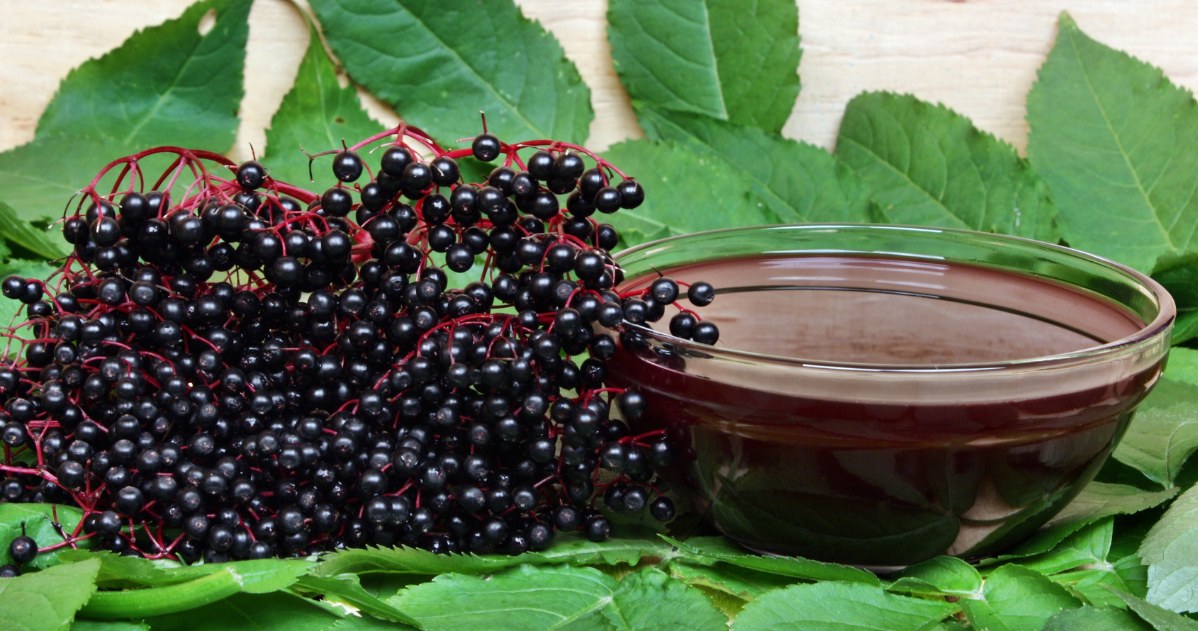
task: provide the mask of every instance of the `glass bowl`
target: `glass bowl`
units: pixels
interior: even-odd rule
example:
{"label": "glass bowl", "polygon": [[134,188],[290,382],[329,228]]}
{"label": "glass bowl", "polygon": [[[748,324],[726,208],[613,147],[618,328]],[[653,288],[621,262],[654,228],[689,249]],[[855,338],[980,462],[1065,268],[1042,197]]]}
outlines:
{"label": "glass bowl", "polygon": [[617,291],[640,290],[662,274],[684,283],[706,280],[717,288],[716,302],[694,311],[720,327],[720,340],[712,347],[669,335],[670,308],[654,328],[622,322],[609,374],[622,386],[637,388],[649,403],[633,432],[665,430],[680,448],[667,476],[719,530],[749,549],[880,568],[902,567],[942,554],[975,557],[992,554],[1030,534],[1068,503],[1098,471],[1125,430],[1136,406],[1158,379],[1168,351],[1175,306],[1167,292],[1149,277],[1098,256],[1027,239],[958,230],[876,225],[792,225],[710,231],[662,240],[625,250],[616,257],[626,274]]}

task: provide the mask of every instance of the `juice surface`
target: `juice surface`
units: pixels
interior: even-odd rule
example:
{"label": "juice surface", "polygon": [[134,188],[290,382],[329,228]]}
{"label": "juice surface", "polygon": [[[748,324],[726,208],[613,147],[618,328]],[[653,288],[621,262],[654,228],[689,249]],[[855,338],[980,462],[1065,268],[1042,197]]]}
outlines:
{"label": "juice surface", "polygon": [[[626,335],[611,372],[643,391],[654,414],[650,426],[664,429],[689,449],[671,474],[675,482],[689,488],[719,529],[750,548],[872,566],[902,566],[943,553],[974,556],[991,553],[1032,531],[1073,497],[1096,472],[1130,419],[1130,411],[1158,374],[1159,368],[1078,387],[1066,383],[1033,396],[974,401],[969,396],[922,402],[917,391],[891,403],[871,395],[868,377],[825,393],[785,379],[760,381],[742,376],[744,364],[668,352],[668,348],[643,344]],[[949,368],[1009,361],[1080,351],[1131,335],[1145,324],[1115,303],[1054,282],[990,269],[933,261],[861,256],[777,256],[732,259],[661,272],[682,281],[705,280],[717,287],[717,300],[700,314],[721,327],[720,347],[819,362]]]}

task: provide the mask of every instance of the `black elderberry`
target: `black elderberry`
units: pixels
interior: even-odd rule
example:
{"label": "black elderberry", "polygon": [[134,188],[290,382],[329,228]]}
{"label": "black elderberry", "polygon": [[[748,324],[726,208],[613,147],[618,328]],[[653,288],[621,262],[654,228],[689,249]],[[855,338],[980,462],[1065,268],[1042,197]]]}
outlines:
{"label": "black elderberry", "polygon": [[13,539],[8,546],[8,554],[12,559],[13,564],[20,565],[24,565],[29,563],[37,557],[37,542],[28,535],[21,535]]}
{"label": "black elderberry", "polygon": [[460,172],[457,163],[453,159],[446,156],[439,156],[431,161],[430,166],[432,173],[432,179],[433,183],[439,186],[448,186],[457,182],[460,176]]}
{"label": "black elderberry", "polygon": [[490,162],[496,159],[500,154],[502,145],[499,139],[495,136],[489,133],[484,133],[475,137],[472,143],[472,153],[475,158],[484,162]]}
{"label": "black elderberry", "polygon": [[627,209],[632,209],[636,208],[642,204],[644,200],[644,189],[637,180],[628,179],[621,182],[617,185],[617,189],[620,199],[620,207]]}
{"label": "black elderberry", "polygon": [[264,184],[267,174],[266,168],[260,163],[254,160],[250,160],[239,165],[236,171],[236,180],[239,186],[245,190],[250,191],[256,190]]}
{"label": "black elderberry", "polygon": [[362,174],[364,167],[361,159],[356,152],[346,149],[335,154],[332,164],[332,172],[337,179],[342,182],[352,182],[357,180]]}

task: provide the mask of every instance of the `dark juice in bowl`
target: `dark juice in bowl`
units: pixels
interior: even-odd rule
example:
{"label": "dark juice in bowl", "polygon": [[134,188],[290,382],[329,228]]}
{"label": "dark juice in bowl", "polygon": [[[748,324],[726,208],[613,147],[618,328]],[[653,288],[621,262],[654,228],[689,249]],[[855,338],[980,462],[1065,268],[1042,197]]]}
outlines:
{"label": "dark juice in bowl", "polygon": [[[681,282],[704,280],[717,287],[717,301],[698,311],[722,330],[716,349],[736,349],[732,355],[710,352],[625,328],[610,374],[647,397],[649,416],[637,430],[664,428],[683,449],[670,474],[722,532],[751,549],[872,566],[903,566],[943,553],[974,557],[993,553],[1030,533],[1063,506],[1092,478],[1126,427],[1132,409],[1160,374],[1160,362],[1126,375],[1109,366],[1086,369],[1059,380],[1017,368],[1020,362],[1082,351],[1130,336],[1145,324],[1127,309],[1095,294],[1029,275],[942,261],[866,255],[781,255],[725,259],[658,271]],[[657,278],[656,273],[628,279],[621,287],[629,290]],[[758,361],[754,354],[785,358],[785,362]],[[991,379],[988,366],[1005,365]]]}

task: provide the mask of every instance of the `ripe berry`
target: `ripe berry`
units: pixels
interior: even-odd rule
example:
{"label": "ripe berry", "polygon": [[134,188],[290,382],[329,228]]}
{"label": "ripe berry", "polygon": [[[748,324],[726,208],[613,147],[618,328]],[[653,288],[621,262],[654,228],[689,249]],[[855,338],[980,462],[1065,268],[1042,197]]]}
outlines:
{"label": "ripe berry", "polygon": [[472,143],[472,153],[475,158],[486,163],[492,161],[498,157],[501,151],[501,143],[497,137],[489,133],[483,133],[475,137]]}
{"label": "ripe berry", "polygon": [[[64,220],[64,235],[76,248],[51,284],[16,276],[1,283],[2,294],[23,302],[34,341],[0,370],[0,432],[7,459],[35,454],[45,463],[34,472],[7,473],[0,490],[3,500],[76,502],[96,545],[113,551],[211,562],[314,553],[342,546],[417,545],[435,552],[521,552],[548,547],[555,527],[603,540],[612,524],[593,510],[597,485],[617,513],[662,512],[654,468],[668,465],[673,453],[661,438],[632,437],[628,424],[646,413],[643,398],[606,383],[618,338],[597,328],[661,320],[680,289],[662,278],[643,291],[614,293],[623,276],[609,252],[618,242],[617,230],[590,218],[643,194],[631,179],[613,186],[605,177],[617,170],[584,149],[547,140],[506,145],[486,132],[475,139],[471,154],[490,161],[505,153],[514,166],[498,166],[482,181],[464,181],[456,161],[420,133],[399,128],[386,140],[376,180],[348,187],[366,169],[354,151],[342,150],[333,160],[334,179],[312,192],[279,180],[265,192],[266,168],[252,160],[236,167],[236,184],[196,175],[229,169],[225,160],[181,154],[168,174],[178,198],[140,189],[163,175],[146,173],[135,185],[115,174],[114,194],[87,189],[90,205]],[[713,339],[719,334],[688,311],[670,320],[694,340]],[[434,155],[426,164],[403,144],[415,141]],[[706,298],[697,282],[687,292],[695,306]],[[138,154],[118,164],[148,170]]]}
{"label": "ripe berry", "polygon": [[247,191],[252,191],[259,188],[264,184],[267,172],[264,166],[256,160],[250,160],[239,165],[236,171],[236,181],[241,188]]}
{"label": "ripe berry", "polygon": [[19,566],[27,564],[33,560],[38,554],[38,547],[35,541],[30,537],[25,535],[21,535],[12,540],[9,547],[9,553],[13,563]]}
{"label": "ripe berry", "polygon": [[16,275],[10,275],[4,279],[0,289],[5,297],[15,300],[19,300],[24,295],[26,280]]}
{"label": "ripe berry", "polygon": [[430,166],[432,173],[432,179],[433,183],[439,186],[448,186],[457,182],[460,176],[458,165],[453,159],[446,156],[439,156],[431,161]]}
{"label": "ripe berry", "polygon": [[672,501],[668,497],[660,496],[650,503],[649,510],[654,519],[663,522],[671,521],[675,515],[675,507]]}
{"label": "ripe berry", "polygon": [[332,167],[332,172],[337,179],[342,182],[352,182],[357,180],[362,174],[364,167],[361,159],[356,152],[347,149],[339,152],[334,156]]}
{"label": "ripe berry", "polygon": [[706,306],[712,303],[715,297],[715,288],[709,283],[701,281],[692,284],[687,291],[687,299],[694,305],[700,307]]}
{"label": "ripe berry", "polygon": [[632,209],[636,208],[642,204],[644,200],[644,190],[638,181],[629,179],[621,182],[617,187],[620,198],[620,207],[627,209]]}

